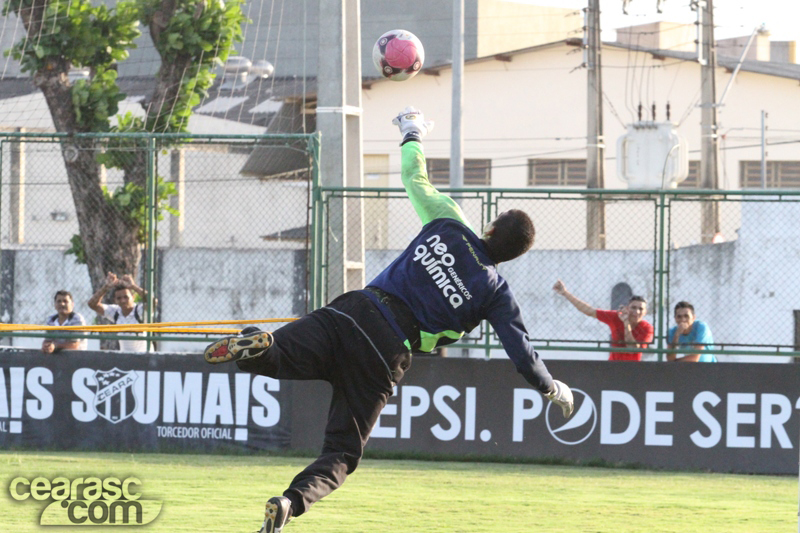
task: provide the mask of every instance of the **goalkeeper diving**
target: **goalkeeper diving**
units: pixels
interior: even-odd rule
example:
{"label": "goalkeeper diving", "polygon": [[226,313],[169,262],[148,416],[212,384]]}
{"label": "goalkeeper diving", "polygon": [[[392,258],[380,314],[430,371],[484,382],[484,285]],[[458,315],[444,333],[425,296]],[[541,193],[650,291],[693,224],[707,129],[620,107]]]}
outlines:
{"label": "goalkeeper diving", "polygon": [[531,219],[521,210],[504,211],[479,234],[470,225],[457,202],[439,191],[429,182],[421,140],[432,128],[434,123],[425,120],[421,111],[408,107],[392,121],[401,130],[401,175],[408,197],[423,225],[421,231],[394,261],[363,289],[347,292],[325,306],[271,333],[248,327],[237,336],[222,338],[206,348],[205,359],[210,363],[236,362],[241,370],[282,380],[325,380],[332,384],[333,391],[321,456],[296,476],[282,495],[269,498],[261,533],[280,533],[291,518],[303,515],[315,503],[339,487],[359,464],[366,442],[393,390],[410,366],[413,352],[425,352],[455,342],[485,319],[492,325],[511,361],[524,379],[570,417],[574,408],[572,391],[564,382],[553,379],[530,341],[518,305],[507,282],[497,273],[497,265],[523,255],[533,246],[535,231]]}

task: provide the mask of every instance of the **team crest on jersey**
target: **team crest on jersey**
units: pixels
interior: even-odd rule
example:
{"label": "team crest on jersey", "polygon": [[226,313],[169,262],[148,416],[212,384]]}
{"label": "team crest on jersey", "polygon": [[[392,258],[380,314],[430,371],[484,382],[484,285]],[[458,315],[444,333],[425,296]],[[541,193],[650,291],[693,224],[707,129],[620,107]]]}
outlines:
{"label": "team crest on jersey", "polygon": [[95,370],[95,378],[97,387],[93,404],[95,412],[101,417],[115,424],[124,420],[133,415],[137,407],[137,401],[133,386],[138,376],[134,371],[124,371],[115,367],[109,371]]}

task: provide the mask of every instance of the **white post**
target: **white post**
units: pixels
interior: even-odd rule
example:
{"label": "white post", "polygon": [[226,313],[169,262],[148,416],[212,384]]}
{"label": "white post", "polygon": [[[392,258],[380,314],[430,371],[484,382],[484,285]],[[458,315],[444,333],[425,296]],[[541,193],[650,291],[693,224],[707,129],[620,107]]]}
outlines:
{"label": "white post", "polygon": [[[462,150],[463,140],[462,114],[463,110],[463,94],[462,90],[463,84],[464,56],[464,0],[453,0],[453,32],[452,39],[453,45],[452,49],[453,61],[452,70],[453,74],[452,83],[451,149],[449,185],[455,188],[463,187],[464,182],[463,167],[463,154]],[[459,204],[461,199],[456,198]]]}
{"label": "white post", "polygon": [[[587,79],[587,150],[586,173],[588,189],[601,189],[605,188],[604,177],[604,147],[602,105],[601,46],[600,29],[600,9],[599,0],[590,0],[586,12],[586,57]],[[596,198],[587,198],[587,249],[605,249],[606,245],[604,201]]]}
{"label": "white post", "polygon": [[[360,0],[320,0],[320,20],[328,21],[319,28],[320,42],[333,43],[333,45],[320,47],[318,69],[317,131],[321,132],[320,165],[320,182],[325,186],[363,187],[361,112],[360,9]],[[346,291],[362,288],[364,284],[364,237],[363,198],[342,198],[329,203],[328,255],[327,293],[324,297],[329,301]]]}
{"label": "white post", "polygon": [[[699,1],[698,10],[698,16],[702,25],[700,29],[702,39],[699,47],[703,54],[699,59],[701,66],[701,166],[700,170],[701,188],[718,190],[718,144],[716,95],[715,84],[716,54],[714,36],[713,5],[712,0]],[[711,243],[715,235],[720,231],[719,206],[717,202],[705,200],[702,204],[701,243]]]}
{"label": "white post", "polygon": [[170,237],[169,242],[171,247],[179,247],[183,245],[183,236],[185,228],[185,154],[183,148],[178,148],[171,151],[170,160],[170,179],[175,185],[177,194],[170,198],[170,207],[177,210],[180,214],[170,217]]}
{"label": "white post", "polygon": [[761,112],[761,158],[760,181],[760,187],[765,190],[767,181],[766,176],[766,139],[765,135],[766,129],[766,120],[767,114],[763,109]]}
{"label": "white post", "polygon": [[[25,196],[26,190],[26,151],[25,144],[20,137],[16,139],[18,140],[10,142],[10,175],[11,179],[10,190],[10,209],[11,213],[10,222],[10,242],[16,244],[20,244],[25,242],[25,216],[26,200]],[[17,128],[16,132],[24,132],[25,128]]]}

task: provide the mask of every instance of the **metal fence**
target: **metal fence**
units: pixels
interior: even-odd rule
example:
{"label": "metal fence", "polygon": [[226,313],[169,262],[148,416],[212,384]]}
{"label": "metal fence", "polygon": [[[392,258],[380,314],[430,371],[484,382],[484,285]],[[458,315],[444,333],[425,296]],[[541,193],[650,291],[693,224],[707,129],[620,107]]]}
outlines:
{"label": "metal fence", "polygon": [[[300,316],[308,308],[311,186],[315,178],[318,156],[318,135],[84,135],[70,136],[12,132],[0,138],[2,178],[0,185],[0,229],[4,282],[0,291],[0,314],[5,323],[41,323],[53,310],[54,291],[64,289],[72,291],[76,309],[90,324],[97,319],[86,304],[108,269],[119,277],[130,273],[156,300],[146,321],[207,321]],[[194,336],[171,337],[159,349],[191,349]]]}
{"label": "metal fence", "polygon": [[[91,323],[96,319],[86,305],[108,265],[124,265],[133,256],[134,265],[115,274],[133,274],[155,299],[151,321],[239,320],[299,316],[336,296],[327,290],[331,266],[345,263],[342,243],[364,244],[363,279],[367,283],[395,258],[422,227],[402,189],[320,187],[317,173],[318,135],[214,136],[124,134],[63,136],[57,134],[11,133],[0,135],[0,320],[9,323],[39,324],[53,311],[53,295],[58,288],[72,291],[77,310]],[[778,190],[711,191],[599,191],[563,189],[462,189],[453,191],[476,232],[502,211],[516,207],[530,213],[537,227],[536,245],[528,254],[498,268],[514,289],[532,338],[541,349],[572,356],[591,353],[601,358],[608,349],[608,328],[583,315],[551,290],[555,281],[561,278],[575,295],[600,309],[614,309],[635,293],[649,301],[648,317],[658,335],[648,354],[652,358],[663,355],[674,304],[683,299],[694,304],[698,319],[707,322],[714,333],[716,353],[735,359],[741,355],[799,355],[800,278],[796,273],[800,250],[800,191]],[[481,356],[501,347],[490,327],[484,323],[449,351]],[[197,350],[198,336],[157,337],[163,350]],[[37,346],[43,335],[11,333],[15,345]],[[76,263],[76,255],[63,255],[70,249],[86,253],[86,264]],[[364,236],[349,241],[336,228]],[[139,236],[132,246],[124,235],[132,230]],[[345,212],[348,224],[330,224]]]}
{"label": "metal fence", "polygon": [[[556,280],[562,279],[572,293],[598,309],[616,309],[636,293],[649,301],[647,319],[655,327],[656,339],[644,359],[659,359],[668,345],[667,332],[674,325],[673,308],[678,301],[688,301],[695,306],[696,318],[710,325],[715,341],[713,352],[730,361],[753,355],[797,356],[800,281],[796,271],[800,252],[800,191],[778,190],[709,191],[692,190],[640,191],[550,189],[505,190],[469,188],[449,191],[460,198],[461,206],[476,232],[501,212],[515,207],[531,214],[537,231],[535,247],[523,257],[499,266],[500,273],[508,280],[520,304],[531,337],[539,348],[572,356],[595,352],[597,357],[610,351],[608,327],[582,314],[551,289]],[[422,227],[402,189],[366,189],[323,188],[317,199],[322,212],[341,211],[344,199],[362,198],[365,241],[365,279],[367,283],[390,263]],[[483,323],[460,343],[447,348],[458,355],[480,355],[501,347],[489,325]],[[590,202],[601,208],[604,232],[587,223]],[[331,253],[318,266],[317,279],[324,279],[327,262],[337,261],[336,248],[326,241]]]}

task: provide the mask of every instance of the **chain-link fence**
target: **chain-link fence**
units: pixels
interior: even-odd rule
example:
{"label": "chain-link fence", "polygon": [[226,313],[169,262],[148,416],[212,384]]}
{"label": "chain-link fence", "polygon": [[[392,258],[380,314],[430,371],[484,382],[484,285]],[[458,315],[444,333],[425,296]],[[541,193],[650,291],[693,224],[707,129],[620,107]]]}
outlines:
{"label": "chain-link fence", "polygon": [[[642,295],[648,302],[647,320],[654,326],[656,338],[644,359],[657,359],[668,344],[667,333],[674,324],[673,307],[680,300],[694,305],[696,319],[707,323],[713,332],[715,352],[721,360],[740,360],[753,355],[781,355],[758,360],[786,360],[785,355],[797,355],[800,280],[795,272],[800,252],[800,191],[670,191],[500,190],[471,189],[462,194],[461,206],[476,232],[500,212],[517,207],[531,214],[537,230],[535,247],[522,258],[500,265],[499,272],[508,280],[520,304],[532,340],[551,356],[605,358],[609,349],[609,331],[605,325],[582,314],[551,288],[560,278],[574,295],[596,308],[614,310],[627,303],[632,295]],[[353,210],[350,217],[362,219],[365,237],[364,280],[369,282],[398,255],[422,227],[402,189],[330,189],[320,195],[319,209],[327,213],[342,212],[345,199],[362,199],[361,217]],[[482,355],[501,346],[488,324],[482,324],[460,343],[447,348],[454,355]],[[341,259],[340,235],[326,234],[327,263],[320,264],[319,279],[326,279],[326,265]]]}
{"label": "chain-link fence", "polygon": [[[327,283],[334,271],[347,271],[349,286],[371,281],[410,241],[422,226],[402,190],[382,187],[354,189],[316,187],[317,136],[311,135],[269,136],[199,136],[139,135],[73,136],[15,133],[0,138],[0,246],[0,319],[7,323],[41,323],[54,312],[53,296],[60,288],[72,291],[76,310],[91,324],[96,319],[87,302],[103,285],[107,271],[132,276],[153,300],[144,321],[179,322],[295,317],[328,301],[336,291]],[[597,191],[554,189],[504,190],[471,188],[453,192],[476,232],[503,210],[520,208],[532,215],[538,232],[532,252],[499,268],[514,290],[533,340],[556,355],[605,357],[609,340],[606,326],[581,314],[551,289],[560,278],[575,295],[598,309],[615,309],[635,294],[645,296],[657,339],[647,357],[654,358],[667,343],[675,302],[690,301],[698,318],[711,326],[717,352],[733,359],[746,354],[798,355],[800,284],[794,270],[800,256],[800,191]],[[492,329],[484,323],[450,351],[479,355],[500,347]],[[193,338],[169,338],[158,349],[177,351],[199,349]],[[17,346],[38,346],[42,336],[26,338],[14,332],[3,336]]]}
{"label": "chain-link fence", "polygon": [[[65,289],[72,293],[76,310],[89,323],[96,321],[96,313],[88,307],[89,298],[103,287],[108,271],[120,278],[130,274],[145,294],[134,296],[145,304],[143,321],[186,322],[288,317],[298,316],[308,311],[311,192],[316,170],[318,138],[313,135],[222,136],[122,135],[69,137],[18,133],[2,138],[2,182],[0,188],[0,243],[2,247],[0,317],[6,323],[40,323],[56,312],[53,305],[55,291]],[[158,349],[176,351],[200,349],[188,337],[163,342]],[[14,346],[39,346],[42,338],[14,338]],[[110,292],[101,302],[113,304]]]}

